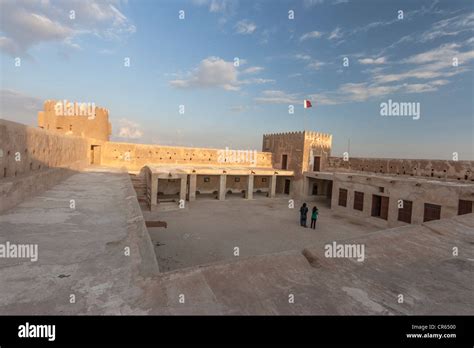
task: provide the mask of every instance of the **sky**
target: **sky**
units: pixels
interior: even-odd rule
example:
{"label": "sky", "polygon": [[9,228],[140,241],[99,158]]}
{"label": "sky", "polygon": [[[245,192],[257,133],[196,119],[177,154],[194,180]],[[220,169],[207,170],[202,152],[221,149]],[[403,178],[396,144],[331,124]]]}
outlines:
{"label": "sky", "polygon": [[[0,117],[34,126],[44,100],[52,99],[94,103],[109,109],[114,141],[205,147],[262,150],[262,134],[308,130],[333,134],[332,156],[341,156],[347,150],[352,157],[452,159],[455,152],[460,160],[474,160],[474,101],[473,84],[474,52],[474,2],[470,0],[303,0],[299,1],[273,0],[130,0],[0,1],[1,14],[0,31]],[[388,102],[419,105],[419,115],[394,116],[382,116],[381,105]],[[314,107],[303,109],[303,99],[309,99]]]}

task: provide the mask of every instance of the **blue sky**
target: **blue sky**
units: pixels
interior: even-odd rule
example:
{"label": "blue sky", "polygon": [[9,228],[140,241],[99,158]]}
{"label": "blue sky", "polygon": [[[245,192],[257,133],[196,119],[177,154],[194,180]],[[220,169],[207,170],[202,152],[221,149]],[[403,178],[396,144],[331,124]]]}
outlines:
{"label": "blue sky", "polygon": [[[339,156],[346,150],[350,138],[350,155],[354,157],[379,157],[452,159],[452,152],[459,152],[459,159],[474,159],[473,132],[474,3],[469,0],[423,1],[362,0],[254,1],[204,0],[54,1],[2,1],[2,19],[0,29],[1,85],[1,117],[35,125],[37,112],[45,99],[64,99],[92,103],[109,108],[114,131],[113,139],[120,141],[206,147],[261,149],[262,134],[309,129],[333,134],[333,155]],[[380,115],[380,104],[389,101],[420,103],[421,115],[418,120],[408,117],[384,117]],[[314,108],[303,109],[303,99],[311,99]],[[126,56],[130,58],[131,67],[123,67]],[[179,19],[179,10],[185,10],[185,19]],[[185,114],[179,114],[179,105],[185,105]],[[288,105],[294,105],[294,114],[288,114]],[[21,67],[15,67],[16,57],[21,58]],[[288,19],[290,10],[294,11],[294,19]],[[75,19],[69,18],[71,10],[75,11]],[[403,10],[403,19],[399,19],[399,10]],[[345,56],[350,65],[343,66]],[[455,57],[459,65],[452,66]],[[239,67],[233,63],[237,56]]]}

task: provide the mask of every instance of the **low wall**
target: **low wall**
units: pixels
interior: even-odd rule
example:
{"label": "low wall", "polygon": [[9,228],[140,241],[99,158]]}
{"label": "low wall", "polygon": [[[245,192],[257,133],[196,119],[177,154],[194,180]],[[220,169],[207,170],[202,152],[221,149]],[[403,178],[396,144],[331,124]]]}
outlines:
{"label": "low wall", "polygon": [[474,181],[473,168],[473,161],[426,160],[406,159],[359,158],[350,158],[346,162],[340,157],[329,157],[327,170],[350,172],[358,171],[368,173],[388,174],[414,176],[431,177],[435,178]]}
{"label": "low wall", "polygon": [[[238,163],[221,162],[219,157],[219,151],[223,149],[178,147],[125,143],[107,142],[103,144],[101,151],[101,164],[106,166],[125,167],[130,171],[138,171],[147,164],[165,164],[169,165],[176,164],[182,165],[197,166],[211,165],[212,166],[247,166],[251,163]],[[272,154],[265,152],[257,152],[257,159],[255,167],[272,167]]]}
{"label": "low wall", "polygon": [[25,199],[41,192],[53,186],[70,175],[86,166],[89,162],[88,153],[88,140],[76,137],[66,136],[0,119],[0,212],[16,205]]}

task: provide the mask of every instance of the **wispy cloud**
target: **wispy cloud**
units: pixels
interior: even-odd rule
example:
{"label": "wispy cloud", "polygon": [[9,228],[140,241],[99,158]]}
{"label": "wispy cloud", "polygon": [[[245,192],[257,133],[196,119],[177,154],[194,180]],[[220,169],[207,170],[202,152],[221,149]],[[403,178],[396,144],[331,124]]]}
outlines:
{"label": "wispy cloud", "polygon": [[302,35],[299,40],[302,41],[304,41],[310,39],[314,39],[321,38],[323,35],[323,33],[318,31],[310,31],[312,32],[308,32]]}
{"label": "wispy cloud", "polygon": [[360,59],[357,61],[361,64],[367,65],[367,64],[371,65],[374,64],[376,65],[381,64],[385,64],[386,62],[386,57],[380,57],[376,58],[366,58]]}
{"label": "wispy cloud", "polygon": [[264,70],[264,68],[259,66],[252,66],[254,67],[250,67],[243,70],[242,73],[247,74],[255,74],[260,72]]}
{"label": "wispy cloud", "polygon": [[307,68],[314,70],[318,70],[323,66],[327,63],[325,63],[317,60],[312,60],[307,66]]}
{"label": "wispy cloud", "polygon": [[242,20],[238,22],[237,22],[235,26],[236,33],[239,34],[245,34],[243,35],[251,34],[256,30],[257,26],[253,22],[246,20]]}
{"label": "wispy cloud", "polygon": [[337,27],[328,35],[328,39],[331,40],[335,40],[340,39],[343,35],[341,28]]}
{"label": "wispy cloud", "polygon": [[255,100],[257,103],[264,104],[294,104],[303,101],[299,98],[297,94],[289,94],[283,91],[279,90],[263,90],[260,97],[256,97]]}
{"label": "wispy cloud", "polygon": [[[361,102],[380,97],[397,93],[423,93],[436,91],[441,87],[451,83],[450,78],[470,70],[469,64],[474,60],[474,51],[469,44],[469,39],[461,43],[445,44],[433,49],[403,59],[397,67],[402,71],[388,73],[386,68],[378,68],[366,71],[371,74],[367,82],[347,83],[333,91],[310,95],[320,104],[331,105],[354,102]],[[453,66],[452,57],[458,58],[459,66]],[[373,64],[378,59],[372,59],[369,64]]]}
{"label": "wispy cloud", "polygon": [[313,58],[309,55],[307,54],[303,54],[299,53],[301,54],[296,54],[290,57],[292,58],[305,63],[305,68],[312,70],[318,70],[323,66],[327,64],[323,62]]}
{"label": "wispy cloud", "polygon": [[304,3],[304,7],[309,8],[314,6],[319,5],[324,3],[324,0],[304,0],[303,5]]}

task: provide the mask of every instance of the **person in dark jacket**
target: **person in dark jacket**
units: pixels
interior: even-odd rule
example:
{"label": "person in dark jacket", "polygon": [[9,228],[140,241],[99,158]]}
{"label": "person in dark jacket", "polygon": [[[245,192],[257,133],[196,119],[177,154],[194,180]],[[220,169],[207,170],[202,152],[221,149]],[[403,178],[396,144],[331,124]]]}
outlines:
{"label": "person in dark jacket", "polygon": [[308,209],[305,202],[302,206],[300,209],[300,225],[306,227],[307,227],[307,217]]}
{"label": "person in dark jacket", "polygon": [[318,214],[319,212],[317,207],[315,205],[312,210],[311,221],[311,228],[314,229],[315,229],[316,226],[316,222],[318,218]]}

